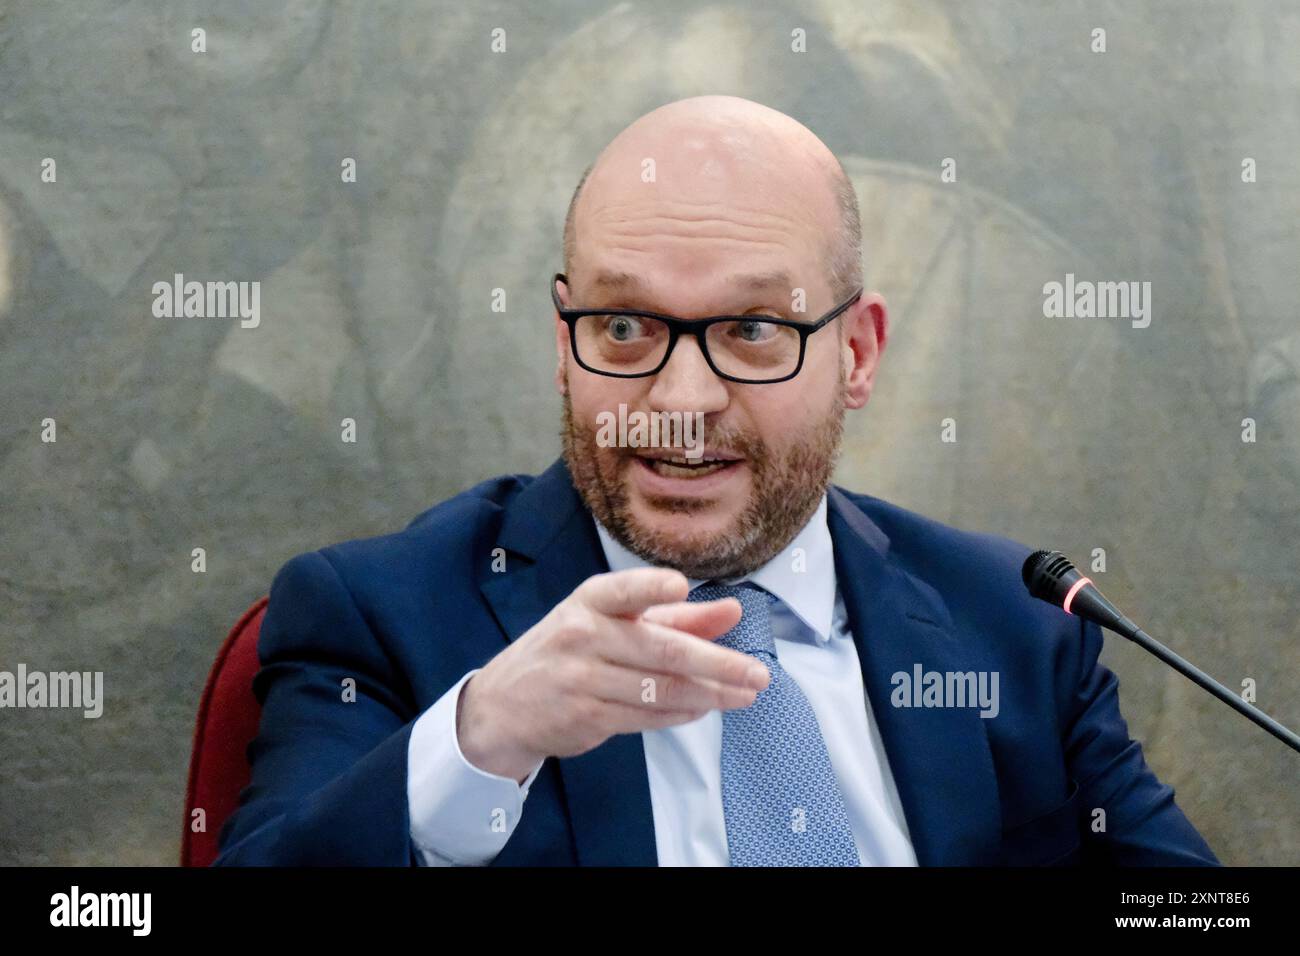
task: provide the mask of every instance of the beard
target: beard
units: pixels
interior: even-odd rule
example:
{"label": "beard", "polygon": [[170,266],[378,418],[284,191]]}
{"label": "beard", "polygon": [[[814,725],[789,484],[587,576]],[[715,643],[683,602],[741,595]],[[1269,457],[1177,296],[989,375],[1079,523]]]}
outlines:
{"label": "beard", "polygon": [[[600,447],[594,427],[574,420],[566,372],[564,381],[562,438],[564,458],[577,492],[593,515],[618,543],[651,565],[675,568],[691,579],[706,580],[740,577],[757,570],[782,551],[811,518],[830,483],[840,449],[845,409],[843,398],[844,372],[840,365],[840,383],[832,409],[825,417],[806,426],[783,451],[773,451],[761,437],[728,427],[706,425],[708,447],[742,455],[752,475],[749,500],[724,532],[682,536],[666,534],[644,526],[634,518],[628,497],[627,469],[641,466],[634,461],[636,448]],[[685,514],[707,511],[714,504],[706,499],[657,495],[644,498],[648,505],[659,510]]]}

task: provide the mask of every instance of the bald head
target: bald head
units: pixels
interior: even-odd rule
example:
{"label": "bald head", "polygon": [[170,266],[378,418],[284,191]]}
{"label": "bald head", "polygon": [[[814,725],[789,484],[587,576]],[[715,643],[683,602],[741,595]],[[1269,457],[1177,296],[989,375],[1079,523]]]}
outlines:
{"label": "bald head", "polygon": [[620,227],[631,219],[671,217],[700,224],[694,234],[690,225],[670,238],[682,242],[713,235],[707,224],[720,209],[743,208],[742,223],[731,232],[742,242],[734,247],[743,253],[745,242],[762,243],[783,227],[814,244],[825,282],[838,301],[861,285],[861,231],[856,193],[837,158],[814,133],[788,116],[756,102],[728,96],[701,96],[669,103],[639,118],[615,137],[583,174],[569,204],[564,230],[564,269],[571,279],[580,278],[584,263],[584,242],[623,241],[631,246],[654,238]]}

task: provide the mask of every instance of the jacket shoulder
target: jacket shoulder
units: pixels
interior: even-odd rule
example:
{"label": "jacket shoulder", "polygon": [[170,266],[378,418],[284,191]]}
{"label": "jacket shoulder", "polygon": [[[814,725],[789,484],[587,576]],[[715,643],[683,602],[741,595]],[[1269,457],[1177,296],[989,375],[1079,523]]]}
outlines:
{"label": "jacket shoulder", "polygon": [[890,556],[908,571],[975,574],[984,586],[1017,589],[1024,593],[1021,571],[1024,561],[1034,549],[1014,539],[991,533],[961,529],[873,496],[840,489],[890,540]]}
{"label": "jacket shoulder", "polygon": [[395,584],[415,578],[443,580],[448,567],[468,567],[495,537],[505,510],[513,499],[535,479],[532,475],[510,474],[490,478],[429,508],[412,519],[403,530],[329,544],[315,551],[293,557],[280,569],[277,578],[293,567],[323,557],[345,583],[388,581]]}

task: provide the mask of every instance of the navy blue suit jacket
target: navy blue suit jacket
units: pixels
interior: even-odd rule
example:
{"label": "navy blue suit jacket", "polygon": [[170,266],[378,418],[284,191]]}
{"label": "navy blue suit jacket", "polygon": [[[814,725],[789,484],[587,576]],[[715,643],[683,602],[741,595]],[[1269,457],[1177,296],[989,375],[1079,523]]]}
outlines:
{"label": "navy blue suit jacket", "polygon": [[[1098,628],[1027,596],[1019,574],[1029,548],[1004,539],[959,531],[870,497],[831,487],[827,509],[837,574],[869,697],[920,865],[1211,864],[1219,862],[1145,762],[1119,711],[1116,676],[1098,662],[1103,640]],[[415,719],[470,669],[481,666],[525,632],[587,577],[608,570],[592,520],[560,460],[539,476],[503,476],[483,483],[421,514],[401,533],[344,543],[292,558],[276,575],[261,633],[255,692],[263,707],[258,735],[248,749],[253,778],[221,832],[220,865],[412,865],[416,859],[409,831],[406,746]],[[642,736],[624,733],[577,757],[546,760],[497,865],[656,865],[657,854]],[[926,672],[999,672],[1000,713],[983,719],[975,707],[902,708],[891,705],[891,675],[921,664]],[[356,702],[342,701],[345,678],[356,679]],[[1097,807],[1105,811],[1103,833],[1091,826]],[[493,571],[493,557],[502,555],[506,570]]]}

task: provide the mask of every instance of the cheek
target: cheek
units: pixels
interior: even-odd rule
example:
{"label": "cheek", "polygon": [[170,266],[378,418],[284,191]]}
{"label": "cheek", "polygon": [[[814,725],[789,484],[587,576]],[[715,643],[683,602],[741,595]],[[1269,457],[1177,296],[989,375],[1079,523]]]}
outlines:
{"label": "cheek", "polygon": [[620,404],[625,406],[629,412],[642,407],[645,388],[638,380],[619,380],[593,374],[572,365],[569,374],[570,398],[575,419],[579,424],[596,428],[598,415],[607,412],[617,416]]}
{"label": "cheek", "polygon": [[823,373],[819,379],[813,376],[805,377],[812,370],[806,365],[797,377],[789,382],[766,386],[755,386],[762,389],[762,393],[746,403],[746,416],[769,447],[778,448],[790,443],[813,423],[827,415],[834,397],[833,392],[826,387],[827,379]]}
{"label": "cheek", "polygon": [[841,376],[844,371],[845,354],[837,331],[833,327],[824,331],[832,337],[813,348],[811,341],[805,357],[804,365],[799,375],[788,384],[795,386],[798,394],[789,400],[800,403],[808,413],[820,416],[831,408],[841,390]]}

